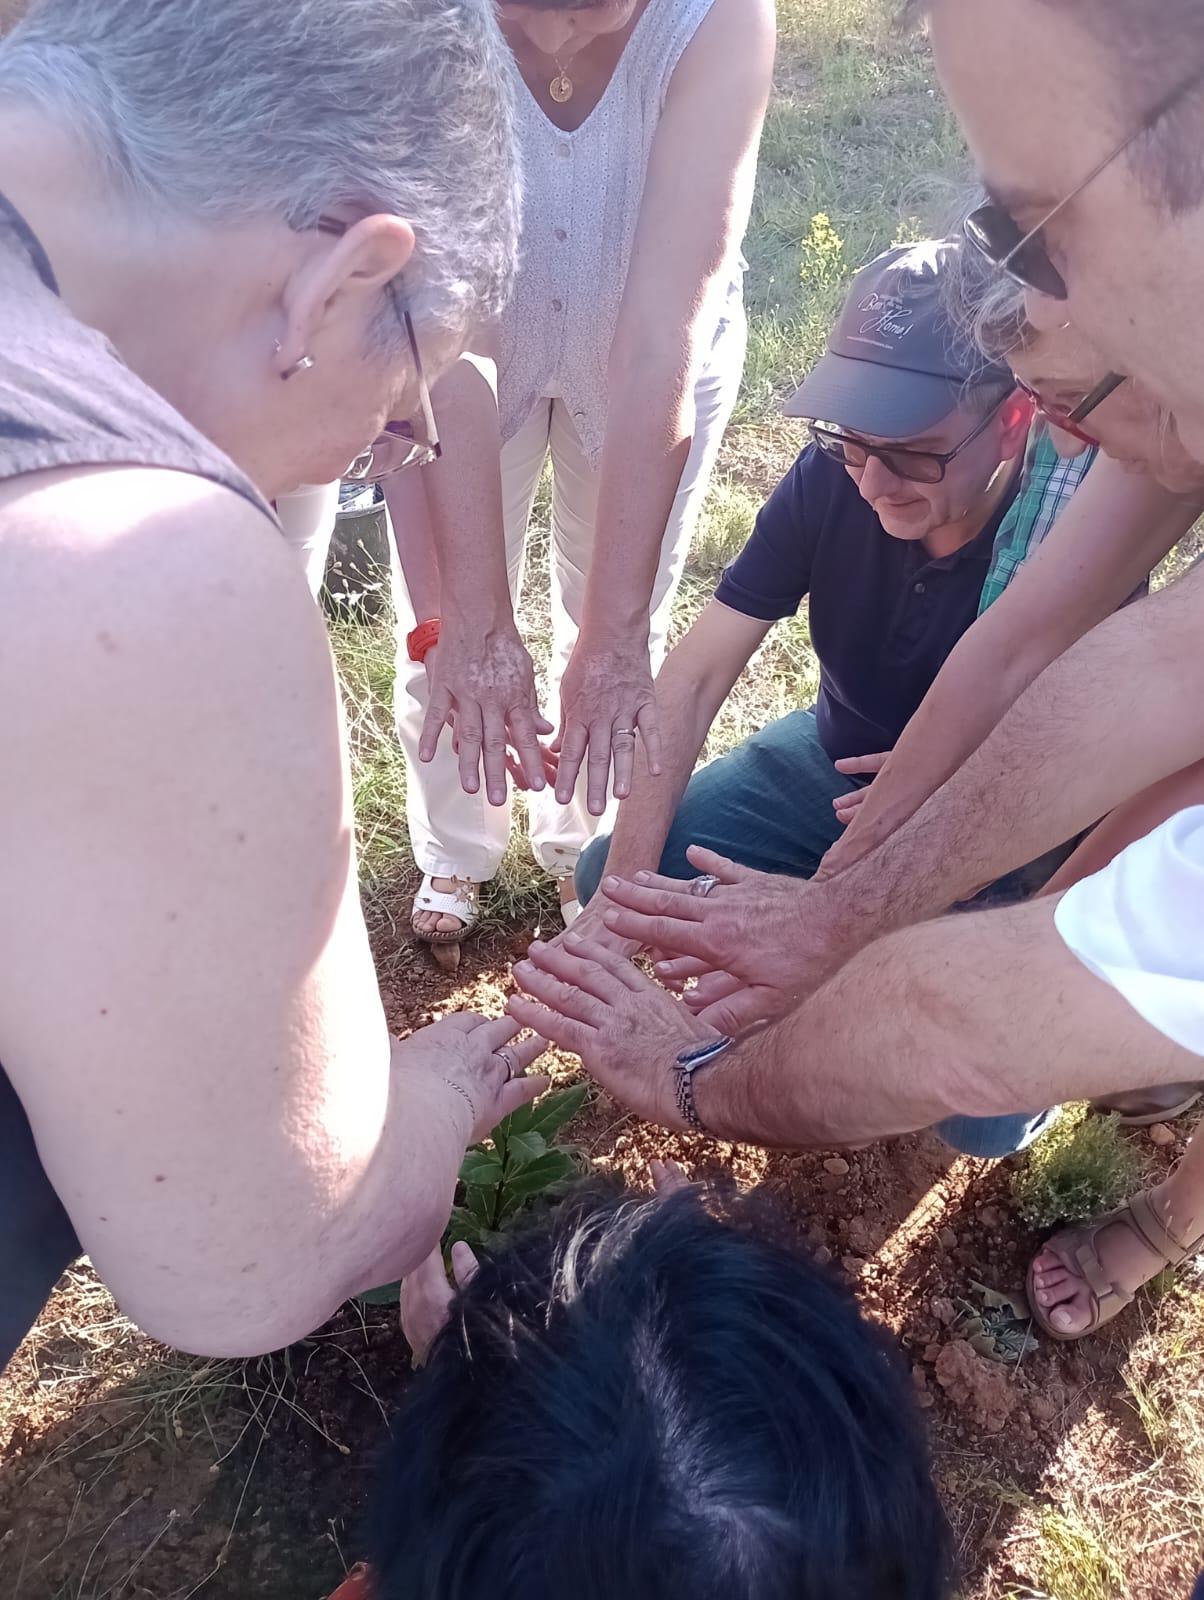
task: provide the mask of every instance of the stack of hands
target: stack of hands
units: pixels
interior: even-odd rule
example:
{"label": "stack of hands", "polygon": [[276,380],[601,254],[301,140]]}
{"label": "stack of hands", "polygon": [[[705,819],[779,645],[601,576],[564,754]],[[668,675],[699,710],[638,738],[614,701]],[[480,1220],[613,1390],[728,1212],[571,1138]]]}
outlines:
{"label": "stack of hands", "polygon": [[[519,991],[509,1001],[508,1014],[525,1029],[578,1055],[602,1086],[643,1118],[677,1130],[685,1126],[676,1107],[673,1065],[680,1052],[772,1022],[794,1006],[807,987],[805,924],[808,886],[798,880],[755,872],[695,846],[689,853],[701,876],[684,882],[644,871],[631,881],[608,876],[594,901],[573,928],[551,943],[535,942],[513,971]],[[632,958],[642,951],[654,953],[658,983],[634,966]],[[820,943],[813,928],[818,980]]]}

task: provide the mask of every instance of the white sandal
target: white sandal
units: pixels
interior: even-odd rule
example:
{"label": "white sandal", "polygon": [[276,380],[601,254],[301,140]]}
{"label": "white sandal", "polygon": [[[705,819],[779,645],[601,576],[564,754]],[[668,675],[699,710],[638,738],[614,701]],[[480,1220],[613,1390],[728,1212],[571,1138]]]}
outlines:
{"label": "white sandal", "polygon": [[[472,931],[480,918],[479,885],[473,881],[452,877],[454,888],[451,892],[434,889],[432,874],[424,874],[421,886],[414,898],[411,916],[411,929],[416,939],[431,945],[440,965],[453,969],[459,965],[459,947]],[[459,929],[446,931],[422,931],[416,927],[413,918],[420,913],[454,916],[462,922]]]}

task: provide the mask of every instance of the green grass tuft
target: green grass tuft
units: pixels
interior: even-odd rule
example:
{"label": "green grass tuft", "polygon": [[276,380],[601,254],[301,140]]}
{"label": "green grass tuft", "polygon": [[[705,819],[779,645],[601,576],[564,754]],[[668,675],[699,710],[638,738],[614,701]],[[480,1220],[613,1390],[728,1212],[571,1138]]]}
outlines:
{"label": "green grass tuft", "polygon": [[1044,1227],[1094,1218],[1118,1206],[1141,1185],[1145,1164],[1134,1145],[1122,1134],[1117,1117],[1097,1115],[1084,1106],[1068,1109],[1050,1131],[1042,1136],[1027,1153],[1011,1183],[1018,1213],[1033,1226]]}

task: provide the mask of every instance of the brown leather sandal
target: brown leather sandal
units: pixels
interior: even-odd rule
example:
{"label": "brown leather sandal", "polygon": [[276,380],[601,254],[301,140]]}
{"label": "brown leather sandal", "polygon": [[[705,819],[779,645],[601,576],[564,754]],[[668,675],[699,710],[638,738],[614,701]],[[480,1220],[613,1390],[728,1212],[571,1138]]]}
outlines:
{"label": "brown leather sandal", "polygon": [[1043,1248],[1052,1252],[1066,1269],[1087,1286],[1093,1303],[1090,1324],[1075,1333],[1062,1332],[1050,1324],[1049,1313],[1037,1301],[1034,1279],[1035,1258],[1029,1265],[1025,1286],[1031,1315],[1043,1333],[1058,1342],[1072,1342],[1093,1333],[1113,1319],[1134,1300],[1136,1291],[1127,1291],[1109,1277],[1096,1249],[1096,1240],[1103,1229],[1118,1222],[1128,1226],[1167,1267],[1176,1267],[1204,1247],[1204,1234],[1185,1244],[1174,1236],[1159,1217],[1147,1190],[1134,1196],[1128,1203],[1095,1222],[1063,1230],[1053,1235]]}

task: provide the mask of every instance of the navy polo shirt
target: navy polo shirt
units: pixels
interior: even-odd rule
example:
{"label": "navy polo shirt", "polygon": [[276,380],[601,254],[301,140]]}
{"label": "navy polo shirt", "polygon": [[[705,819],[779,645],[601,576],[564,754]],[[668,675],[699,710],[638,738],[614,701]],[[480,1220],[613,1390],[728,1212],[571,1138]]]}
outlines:
{"label": "navy polo shirt", "polygon": [[921,543],[890,537],[844,468],[812,446],[805,449],[759,513],[749,542],[722,575],[715,597],[730,609],[769,623],[796,613],[804,596],[809,596],[810,633],[822,669],[816,711],[819,739],[831,760],[889,751],[920,704],[949,653],[976,617],[997,530],[1019,486],[1020,473],[992,518],[974,540],[952,555],[934,560]]}

